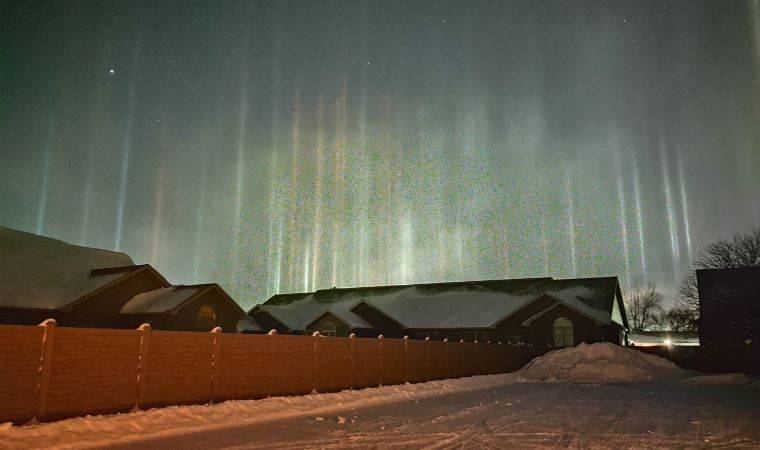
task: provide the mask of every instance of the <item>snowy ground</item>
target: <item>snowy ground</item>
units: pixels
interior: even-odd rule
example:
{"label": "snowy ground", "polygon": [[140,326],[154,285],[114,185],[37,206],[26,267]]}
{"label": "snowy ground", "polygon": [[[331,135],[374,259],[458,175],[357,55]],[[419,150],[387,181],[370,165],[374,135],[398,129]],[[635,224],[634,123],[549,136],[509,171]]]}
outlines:
{"label": "snowy ground", "polygon": [[368,447],[423,448],[528,448],[533,447],[660,448],[729,447],[760,448],[760,387],[757,381],[735,376],[652,381],[628,384],[601,385],[519,382],[515,374],[509,374],[330,394],[225,403],[212,406],[177,407],[108,417],[75,419],[38,426],[0,429],[0,448],[59,447],[73,448],[102,447],[129,449],[150,448],[364,448]]}
{"label": "snowy ground", "polygon": [[[706,376],[672,369],[669,364],[635,351],[597,345],[553,352],[517,373],[295,397],[226,402],[218,405],[173,407],[113,416],[78,418],[47,424],[20,427],[0,426],[0,448],[117,448],[121,449],[248,448],[530,448],[561,447],[606,448],[708,448],[719,447],[760,448],[760,380],[736,374]],[[613,362],[618,365],[613,381],[594,375],[595,384],[585,384],[599,360],[607,370]],[[554,373],[565,373],[563,380],[538,381],[551,367]],[[654,377],[648,381],[619,382],[634,373]]]}

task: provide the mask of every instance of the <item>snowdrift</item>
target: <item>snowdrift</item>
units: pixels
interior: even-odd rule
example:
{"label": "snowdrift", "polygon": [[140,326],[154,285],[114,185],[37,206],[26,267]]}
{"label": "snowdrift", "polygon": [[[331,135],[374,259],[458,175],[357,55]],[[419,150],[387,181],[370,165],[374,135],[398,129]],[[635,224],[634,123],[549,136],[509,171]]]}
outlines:
{"label": "snowdrift", "polygon": [[601,343],[589,344],[581,343],[579,346],[553,351],[534,359],[517,373],[520,380],[533,381],[564,382],[586,384],[628,383],[636,381],[667,378],[679,378],[687,375],[685,371],[666,359],[609,343]]}

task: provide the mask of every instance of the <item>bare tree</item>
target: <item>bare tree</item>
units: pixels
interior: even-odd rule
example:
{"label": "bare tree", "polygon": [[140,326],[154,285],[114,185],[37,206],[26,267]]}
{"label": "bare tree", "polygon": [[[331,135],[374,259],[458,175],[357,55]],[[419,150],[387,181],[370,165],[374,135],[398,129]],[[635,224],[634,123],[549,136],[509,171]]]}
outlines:
{"label": "bare tree", "polygon": [[679,306],[672,308],[663,314],[661,318],[662,324],[668,329],[675,332],[692,332],[696,331],[696,323],[694,322],[692,312]]}
{"label": "bare tree", "polygon": [[662,304],[664,299],[663,295],[656,290],[656,286],[651,282],[646,288],[635,287],[628,297],[625,301],[629,323],[632,332],[637,333],[646,329],[659,323],[659,318],[663,310]]}
{"label": "bare tree", "polygon": [[692,269],[679,286],[679,297],[678,308],[688,311],[694,326],[699,317],[699,298],[695,270],[701,269],[742,268],[760,266],[760,228],[757,228],[745,234],[735,234],[730,241],[721,239],[705,248],[692,263]]}

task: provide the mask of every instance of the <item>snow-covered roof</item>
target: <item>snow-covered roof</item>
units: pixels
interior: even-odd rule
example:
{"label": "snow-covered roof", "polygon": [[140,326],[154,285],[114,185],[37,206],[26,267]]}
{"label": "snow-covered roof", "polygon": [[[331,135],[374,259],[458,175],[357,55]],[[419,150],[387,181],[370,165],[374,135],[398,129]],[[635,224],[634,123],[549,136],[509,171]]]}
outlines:
{"label": "snow-covered roof", "polygon": [[299,296],[297,300],[282,304],[262,304],[257,307],[269,314],[289,328],[295,330],[303,330],[312,322],[327,312],[332,314],[342,320],[352,328],[375,328],[363,318],[350,310],[359,302],[352,298],[334,301],[328,303],[316,301],[313,295]]}
{"label": "snow-covered roof", "polygon": [[556,280],[545,278],[477,281],[319,290],[313,293],[276,295],[259,307],[292,329],[301,329],[327,310],[349,322],[367,322],[351,310],[360,303],[364,303],[380,311],[406,328],[419,329],[450,328],[489,328],[539,297],[548,294],[570,307],[600,323],[610,324],[618,279],[613,277],[599,278]]}
{"label": "snow-covered roof", "polygon": [[127,255],[122,253],[73,245],[57,240],[0,226],[0,307],[47,309],[59,309],[87,294],[119,278],[126,276],[131,270],[114,271],[109,273],[92,274],[93,269],[115,267],[133,266],[133,260]]}
{"label": "snow-covered roof", "polygon": [[491,292],[483,290],[454,290],[446,292],[430,293],[413,286],[390,294],[367,298],[363,301],[386,314],[407,328],[485,328],[491,326],[500,319],[528,303],[535,298],[535,294],[526,293],[517,295],[501,292]]}
{"label": "snow-covered roof", "polygon": [[184,302],[210,286],[203,285],[201,286],[174,286],[157,289],[136,295],[131,299],[121,308],[120,313],[124,314],[147,313],[157,313],[171,311]]}
{"label": "snow-covered roof", "polygon": [[238,332],[258,332],[263,331],[262,327],[252,318],[248,317],[249,318],[239,320],[237,323],[236,328]]}

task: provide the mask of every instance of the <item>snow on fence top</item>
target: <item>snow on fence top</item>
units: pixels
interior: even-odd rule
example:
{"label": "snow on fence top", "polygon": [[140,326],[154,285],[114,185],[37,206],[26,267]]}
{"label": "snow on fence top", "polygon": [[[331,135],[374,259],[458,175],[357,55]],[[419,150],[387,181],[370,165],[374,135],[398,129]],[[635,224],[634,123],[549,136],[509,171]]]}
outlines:
{"label": "snow on fence top", "polygon": [[566,382],[584,384],[600,384],[623,383],[653,379],[683,377],[687,373],[666,359],[609,343],[597,343],[589,345],[582,342],[579,346],[553,351],[535,359],[517,373],[522,380],[535,381]]}

